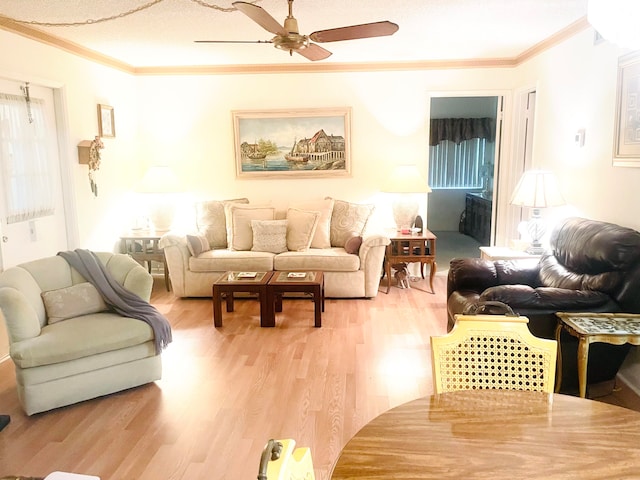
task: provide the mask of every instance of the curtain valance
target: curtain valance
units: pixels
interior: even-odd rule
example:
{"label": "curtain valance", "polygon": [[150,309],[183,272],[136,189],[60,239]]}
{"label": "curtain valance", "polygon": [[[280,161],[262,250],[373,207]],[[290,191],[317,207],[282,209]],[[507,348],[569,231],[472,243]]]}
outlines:
{"label": "curtain valance", "polygon": [[438,119],[431,119],[430,132],[430,146],[435,146],[445,140],[459,144],[463,141],[475,138],[485,139],[491,142],[495,141],[495,120],[492,118],[442,118]]}

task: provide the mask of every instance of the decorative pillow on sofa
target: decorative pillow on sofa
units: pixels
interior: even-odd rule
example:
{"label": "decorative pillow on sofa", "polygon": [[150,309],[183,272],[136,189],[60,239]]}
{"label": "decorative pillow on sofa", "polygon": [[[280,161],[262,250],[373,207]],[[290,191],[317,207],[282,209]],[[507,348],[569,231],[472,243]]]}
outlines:
{"label": "decorative pillow on sofa", "polygon": [[295,208],[289,208],[287,211],[287,218],[288,222],[287,231],[287,246],[289,251],[305,251],[309,249],[317,226],[318,220],[321,212],[300,210]]}
{"label": "decorative pillow on sofa", "polygon": [[362,236],[354,232],[345,242],[344,248],[347,253],[351,254],[355,254],[357,255],[362,244]]}
{"label": "decorative pillow on sofa", "polygon": [[211,249],[220,248],[227,248],[227,236],[225,210],[225,204],[230,203],[248,204],[249,200],[246,198],[233,199],[220,201],[207,201],[196,203],[196,224],[198,231],[207,237]]}
{"label": "decorative pillow on sofa", "polygon": [[252,249],[253,241],[253,230],[251,224],[252,220],[275,220],[275,208],[270,206],[253,206],[234,203],[227,203],[225,206],[225,211],[227,231],[227,247],[231,250],[241,250],[246,251]]}
{"label": "decorative pillow on sofa", "polygon": [[52,324],[66,319],[99,312],[106,311],[108,308],[98,290],[90,282],[85,282],[61,289],[42,292],[41,295],[46,311],[48,324]]}
{"label": "decorative pillow on sofa", "polygon": [[331,218],[334,205],[334,201],[331,197],[326,199],[317,201],[312,201],[292,204],[290,207],[308,211],[318,211],[320,214],[315,233],[312,239],[310,247],[313,248],[330,248],[331,246],[330,230],[331,224]]}
{"label": "decorative pillow on sofa", "polygon": [[211,250],[207,237],[203,235],[186,235],[187,246],[192,256],[198,257],[202,253]]}
{"label": "decorative pillow on sofa", "polygon": [[331,245],[335,247],[344,247],[346,241],[353,233],[362,234],[369,219],[374,210],[375,205],[359,204],[355,204],[340,200],[334,200],[334,205],[332,213],[330,235],[331,241]]}
{"label": "decorative pillow on sofa", "polygon": [[287,251],[287,220],[251,220],[251,224],[253,232],[253,242],[252,251],[269,252],[276,254]]}

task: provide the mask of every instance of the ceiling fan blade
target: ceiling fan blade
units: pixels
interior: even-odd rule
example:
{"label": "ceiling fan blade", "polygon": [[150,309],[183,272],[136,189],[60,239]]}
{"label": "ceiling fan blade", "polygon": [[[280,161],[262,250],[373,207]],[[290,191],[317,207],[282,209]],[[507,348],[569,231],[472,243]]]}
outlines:
{"label": "ceiling fan blade", "polygon": [[313,32],[309,37],[313,41],[322,43],[328,42],[357,39],[392,35],[399,29],[398,25],[388,21],[382,21],[371,23],[330,29]]}
{"label": "ceiling fan blade", "polygon": [[269,32],[279,35],[286,35],[288,33],[280,23],[276,20],[265,10],[261,7],[247,2],[238,1],[231,3],[235,8],[250,18]]}
{"label": "ceiling fan blade", "polygon": [[195,40],[194,43],[212,43],[231,44],[235,44],[258,43],[264,43],[269,44],[274,43],[270,40],[258,40],[254,41],[232,40]]}
{"label": "ceiling fan blade", "polygon": [[316,44],[310,43],[306,48],[302,49],[294,50],[299,54],[312,61],[316,61],[325,59],[332,55],[332,53]]}

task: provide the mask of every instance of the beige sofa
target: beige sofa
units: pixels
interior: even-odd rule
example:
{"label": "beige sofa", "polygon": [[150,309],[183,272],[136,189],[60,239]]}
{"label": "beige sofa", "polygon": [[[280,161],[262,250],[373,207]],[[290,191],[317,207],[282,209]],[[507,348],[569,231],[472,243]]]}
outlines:
{"label": "beige sofa", "polygon": [[320,201],[293,204],[283,213],[277,213],[273,207],[250,205],[246,199],[202,202],[196,205],[198,234],[188,236],[169,233],[161,238],[160,245],[164,250],[174,295],[180,297],[211,297],[213,283],[226,271],[319,270],[324,272],[325,296],[336,298],[371,298],[377,296],[386,246],[390,241],[385,235],[368,233],[367,225],[374,207],[327,198]]}
{"label": "beige sofa", "polygon": [[[18,398],[25,411],[29,415],[130,388],[160,379],[162,371],[161,358],[155,351],[153,331],[147,323],[106,311],[105,306],[96,290],[59,255],[25,263],[8,269],[0,274],[0,314],[6,323],[10,342],[10,356],[15,366]],[[107,253],[96,254],[119,284],[149,302],[153,279],[147,271],[127,255]]]}

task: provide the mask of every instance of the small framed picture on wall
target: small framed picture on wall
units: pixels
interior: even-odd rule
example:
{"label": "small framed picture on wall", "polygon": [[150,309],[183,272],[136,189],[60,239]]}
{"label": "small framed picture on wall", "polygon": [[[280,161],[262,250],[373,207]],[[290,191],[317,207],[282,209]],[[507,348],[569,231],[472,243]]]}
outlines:
{"label": "small framed picture on wall", "polygon": [[97,106],[98,113],[98,117],[99,133],[100,137],[115,137],[115,128],[114,111],[113,107],[107,105],[99,104]]}

